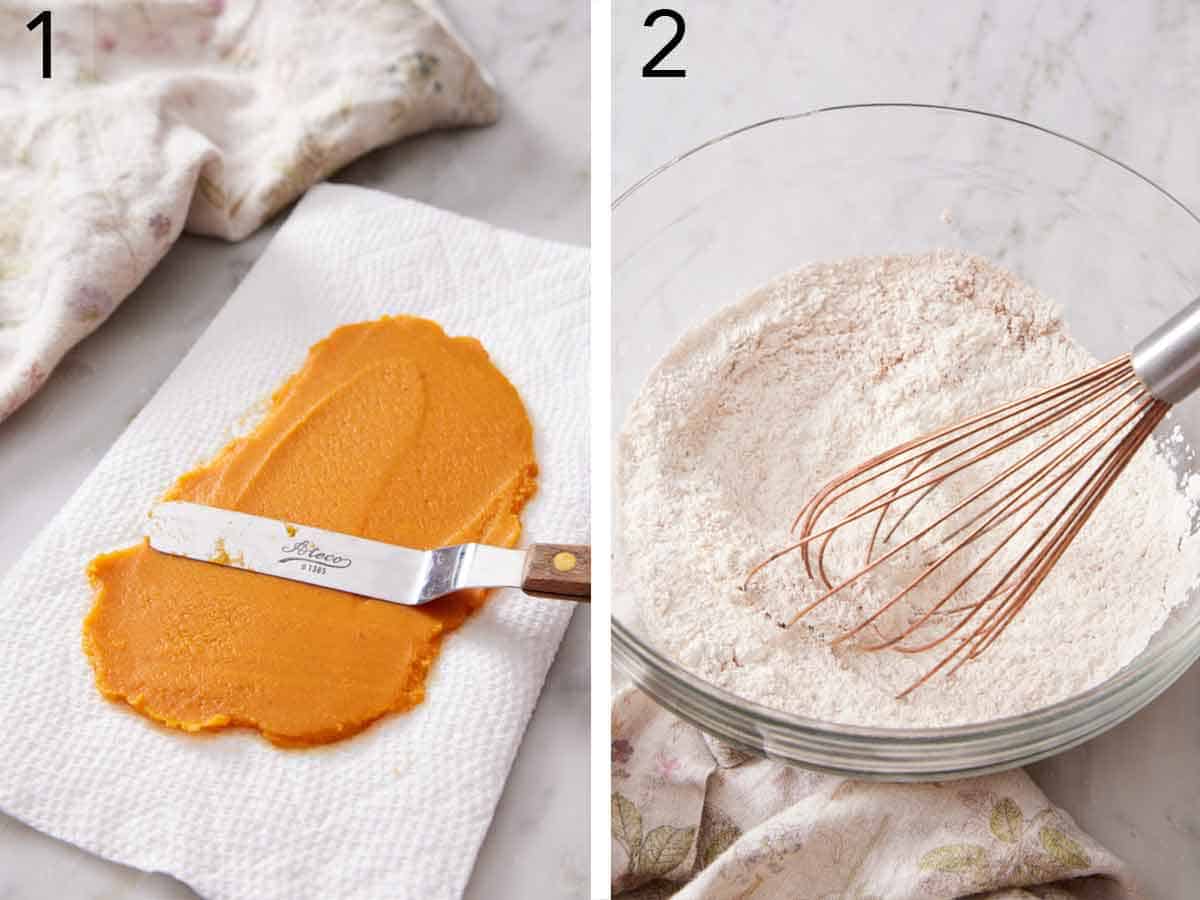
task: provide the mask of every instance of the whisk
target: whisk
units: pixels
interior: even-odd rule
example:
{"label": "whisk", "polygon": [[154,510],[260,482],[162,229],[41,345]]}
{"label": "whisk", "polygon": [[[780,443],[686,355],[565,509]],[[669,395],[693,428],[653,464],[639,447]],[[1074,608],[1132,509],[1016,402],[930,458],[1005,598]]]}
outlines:
{"label": "whisk", "polygon": [[[855,626],[834,639],[834,645],[853,640],[861,650],[920,654],[951,643],[950,651],[898,696],[904,697],[944,669],[949,676],[992,646],[1027,604],[1147,438],[1175,404],[1200,387],[1200,302],[1198,298],[1125,354],[1076,377],[895,446],[826,483],[800,511],[791,526],[796,540],[758,564],[746,577],[746,585],[769,564],[799,550],[808,576],[823,583],[826,592],[793,615],[788,627],[856,583],[893,565],[904,577],[916,556],[915,578]],[[834,579],[827,572],[826,553],[838,535],[867,543],[862,567],[847,577]],[[887,634],[882,624],[898,618],[902,622]],[[828,513],[835,505],[844,510],[838,518]]]}

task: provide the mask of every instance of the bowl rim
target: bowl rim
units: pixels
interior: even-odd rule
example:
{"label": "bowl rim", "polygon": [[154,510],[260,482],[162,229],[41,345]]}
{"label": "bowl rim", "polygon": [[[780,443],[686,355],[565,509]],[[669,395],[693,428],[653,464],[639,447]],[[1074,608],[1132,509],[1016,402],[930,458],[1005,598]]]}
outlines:
{"label": "bowl rim", "polygon": [[[963,767],[969,771],[992,771],[1046,757],[1086,740],[1144,707],[1200,657],[1200,617],[1150,651],[1143,650],[1133,661],[1100,684],[1047,706],[1024,713],[985,721],[933,727],[898,728],[831,722],[790,713],[742,697],[697,676],[644,641],[615,616],[610,616],[615,662],[641,687],[645,684],[630,661],[648,669],[672,687],[714,704],[721,713],[757,726],[813,737],[843,739],[860,747],[886,742],[891,748],[920,749],[973,746],[1018,733],[1028,735],[1031,730],[1048,735],[1081,725],[1103,703],[1124,698],[1158,668],[1179,669],[1169,681],[1148,692],[1146,699],[1090,733],[1070,739],[1062,745],[1026,758],[1019,748],[1006,748],[1008,753],[993,753],[990,763]],[[905,101],[876,101],[815,107],[804,111],[765,118],[721,133],[675,156],[632,183],[611,204],[612,211],[664,173],[703,150],[756,129],[831,113],[880,109],[902,109],[955,114],[990,119],[1033,130],[1064,141],[1090,153],[1143,182],[1200,225],[1200,216],[1158,182],[1094,146],[1058,131],[1013,116],[961,106]],[[914,773],[947,773],[945,758],[933,758],[928,766],[918,766]],[[826,763],[817,767],[830,771],[848,771]],[[614,515],[612,527],[615,539],[617,524]],[[1012,757],[1009,764],[1000,757]],[[895,774],[895,765],[886,769]]]}

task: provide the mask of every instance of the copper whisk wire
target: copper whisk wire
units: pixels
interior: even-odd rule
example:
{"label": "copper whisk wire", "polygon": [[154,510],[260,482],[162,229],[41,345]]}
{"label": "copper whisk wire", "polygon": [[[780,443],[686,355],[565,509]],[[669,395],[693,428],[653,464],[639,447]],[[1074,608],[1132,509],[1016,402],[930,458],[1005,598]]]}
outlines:
{"label": "copper whisk wire", "polygon": [[[746,585],[766,567],[799,550],[807,575],[825,585],[825,592],[793,615],[788,627],[865,577],[922,550],[936,552],[900,590],[832,643],[855,641],[864,652],[892,649],[905,654],[920,654],[950,642],[954,645],[920,678],[898,695],[906,696],[948,666],[950,675],[991,647],[1025,607],[1133,457],[1171,407],[1150,394],[1135,371],[1131,355],[1125,354],[1084,374],[895,446],[828,482],[800,509],[791,526],[796,539],[755,566],[746,579]],[[862,565],[845,578],[833,579],[827,569],[827,549],[857,522],[861,531],[874,516]],[[966,493],[947,509],[915,522],[917,511],[953,484]],[[881,620],[894,609],[908,612],[908,623],[868,644],[861,639],[867,628],[882,632]],[[937,588],[932,602],[916,602],[919,590],[932,584],[940,572],[954,584]],[[975,598],[961,596],[995,566],[1001,574]],[[965,574],[956,575],[946,567],[974,547],[979,556],[966,562]],[[834,506],[850,507],[838,517],[829,513]],[[1018,458],[1006,463],[1006,451]],[[899,605],[913,599],[911,610]]]}

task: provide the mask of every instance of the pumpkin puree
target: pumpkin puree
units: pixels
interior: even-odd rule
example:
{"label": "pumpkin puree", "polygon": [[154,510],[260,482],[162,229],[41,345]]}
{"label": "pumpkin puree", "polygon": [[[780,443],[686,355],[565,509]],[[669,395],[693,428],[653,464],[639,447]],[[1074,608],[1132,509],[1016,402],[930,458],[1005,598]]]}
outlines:
{"label": "pumpkin puree", "polygon": [[[181,477],[163,498],[188,500],[424,549],[471,540],[512,547],[520,534],[519,512],[537,488],[531,424],[514,386],[492,365],[482,345],[472,338],[450,338],[433,321],[399,317],[341,327],[310,349],[306,362],[274,395],[269,410],[254,432],[227,445],[211,461]],[[164,724],[190,732],[248,725],[278,746],[323,744],[353,735],[386,713],[407,710],[423,701],[425,680],[443,638],[483,603],[485,591],[463,591],[421,607],[404,607],[323,588],[158,553],[144,543],[92,559],[87,572],[97,593],[82,638],[101,692]]]}

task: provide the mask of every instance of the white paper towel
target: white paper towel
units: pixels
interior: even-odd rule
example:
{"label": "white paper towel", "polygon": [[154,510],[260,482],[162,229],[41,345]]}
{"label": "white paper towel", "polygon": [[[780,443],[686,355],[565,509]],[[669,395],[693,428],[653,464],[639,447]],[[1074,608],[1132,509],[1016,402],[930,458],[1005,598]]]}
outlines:
{"label": "white paper towel", "polygon": [[450,333],[476,336],[520,392],[534,423],[540,491],[523,514],[525,540],[586,541],[588,532],[587,447],[588,267],[586,251],[518,236],[418,204],[357,188],[321,186],[309,193],[196,345],[0,586],[0,808],[47,833],[124,864],[172,874],[209,898],[452,898],[463,891],[520,739],[573,607],[509,592],[499,593],[446,643],[429,679],[426,701],[411,713],[388,717],[349,741],[311,750],[281,751],[249,731],[194,737],[164,729],[99,695],[81,646],[81,623],[92,602],[84,567],[94,554],[137,541],[147,508],[175,478],[219,449],[248,410],[301,364],[308,347],[338,325],[401,312],[433,318]]}

